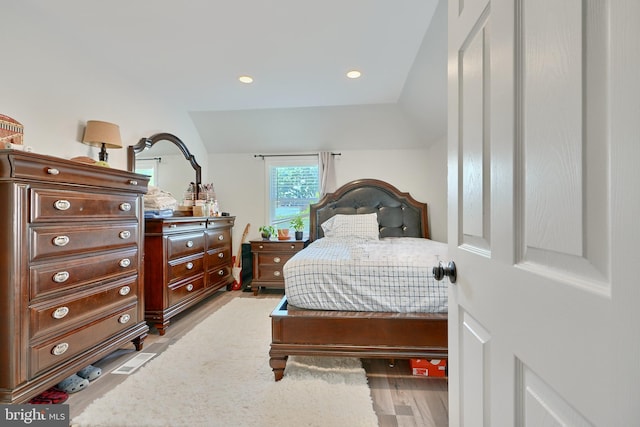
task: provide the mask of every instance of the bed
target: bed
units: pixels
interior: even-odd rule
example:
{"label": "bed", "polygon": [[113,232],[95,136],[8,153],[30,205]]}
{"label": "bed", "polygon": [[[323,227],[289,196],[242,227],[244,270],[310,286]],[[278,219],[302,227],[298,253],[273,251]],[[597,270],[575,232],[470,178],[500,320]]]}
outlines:
{"label": "bed", "polygon": [[[270,350],[270,364],[276,381],[282,379],[288,356],[295,355],[398,359],[419,358],[447,359],[447,312],[411,312],[344,310],[300,308],[288,302],[287,291],[271,314],[272,338]],[[427,210],[427,205],[417,201],[410,195],[383,181],[370,179],[361,179],[346,184],[334,192],[325,196],[310,208],[310,246],[298,253],[301,254],[311,248],[315,241],[324,237],[323,223],[336,215],[376,214],[380,240],[389,237],[429,238]]]}

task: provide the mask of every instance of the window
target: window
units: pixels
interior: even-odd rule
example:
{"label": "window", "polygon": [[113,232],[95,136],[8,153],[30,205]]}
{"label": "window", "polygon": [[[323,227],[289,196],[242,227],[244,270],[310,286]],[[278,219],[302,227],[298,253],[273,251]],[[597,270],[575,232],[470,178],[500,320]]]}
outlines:
{"label": "window", "polygon": [[318,201],[319,197],[319,185],[318,164],[317,157],[308,157],[297,157],[285,159],[281,158],[273,158],[265,159],[267,191],[267,206],[269,223],[279,228],[290,228],[290,220],[301,213],[305,224],[305,233],[309,228],[309,205]]}
{"label": "window", "polygon": [[141,174],[145,175],[150,176],[149,186],[160,186],[157,182],[158,174],[157,161],[153,159],[141,159],[136,161],[135,168],[135,172]]}

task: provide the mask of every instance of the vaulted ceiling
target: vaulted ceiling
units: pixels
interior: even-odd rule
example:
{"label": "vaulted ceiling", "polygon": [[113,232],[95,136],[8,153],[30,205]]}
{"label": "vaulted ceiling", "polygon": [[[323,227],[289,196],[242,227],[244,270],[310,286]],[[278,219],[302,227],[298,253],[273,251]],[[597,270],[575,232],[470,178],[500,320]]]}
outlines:
{"label": "vaulted ceiling", "polygon": [[[407,88],[417,61],[446,76],[445,58],[418,58],[424,43],[431,43],[426,37],[439,0],[323,0],[247,0],[243,1],[203,0],[118,0],[100,1],[78,0],[20,0],[31,19],[51,28],[57,38],[97,66],[119,74],[189,113],[209,150],[228,151],[229,144],[238,152],[263,149],[274,151],[304,149],[308,147],[332,149],[333,132],[348,132],[357,124],[369,123],[370,147],[361,135],[354,139],[354,148],[370,148],[387,133],[411,131],[417,112],[411,110],[411,94]],[[422,109],[442,112],[447,106],[441,95],[425,101]],[[347,79],[345,73],[356,68],[363,73],[359,79]],[[250,75],[255,79],[251,85],[238,82],[239,75]],[[446,35],[439,30],[433,43],[446,44]],[[400,103],[403,93],[408,100],[405,106]],[[421,69],[423,80],[431,71]],[[413,76],[418,88],[421,79]]]}

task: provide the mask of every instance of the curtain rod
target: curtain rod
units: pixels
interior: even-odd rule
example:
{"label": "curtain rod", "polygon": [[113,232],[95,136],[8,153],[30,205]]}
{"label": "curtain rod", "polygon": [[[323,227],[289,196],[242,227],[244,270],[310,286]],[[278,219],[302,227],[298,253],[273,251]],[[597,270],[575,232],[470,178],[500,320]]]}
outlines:
{"label": "curtain rod", "polygon": [[151,158],[136,158],[136,160],[153,160],[160,161],[163,159],[160,157],[153,157]]}
{"label": "curtain rod", "polygon": [[[313,156],[317,156],[320,154],[316,153],[308,153],[306,154],[273,154],[269,155],[259,154],[255,154],[254,157],[266,158],[269,157],[284,157]],[[331,155],[335,156],[339,156],[342,154],[340,153],[333,153],[332,151]]]}

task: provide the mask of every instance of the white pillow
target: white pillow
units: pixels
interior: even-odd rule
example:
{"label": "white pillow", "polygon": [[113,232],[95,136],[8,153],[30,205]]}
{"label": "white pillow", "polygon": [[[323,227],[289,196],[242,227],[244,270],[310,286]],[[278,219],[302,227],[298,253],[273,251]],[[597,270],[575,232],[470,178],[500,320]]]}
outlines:
{"label": "white pillow", "polygon": [[357,214],[351,215],[337,214],[321,224],[325,237],[358,237],[373,240],[379,240],[379,226],[377,218],[377,213],[369,214]]}

